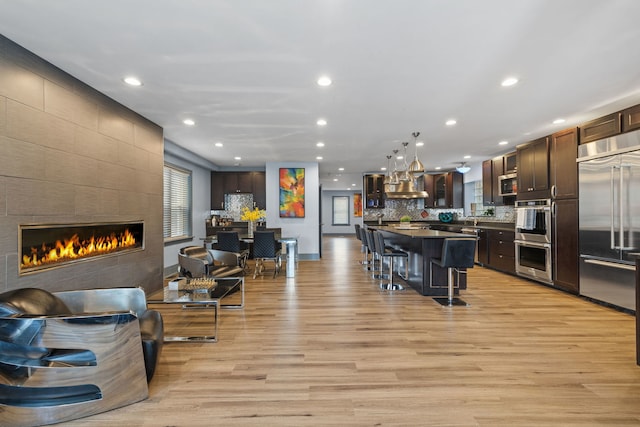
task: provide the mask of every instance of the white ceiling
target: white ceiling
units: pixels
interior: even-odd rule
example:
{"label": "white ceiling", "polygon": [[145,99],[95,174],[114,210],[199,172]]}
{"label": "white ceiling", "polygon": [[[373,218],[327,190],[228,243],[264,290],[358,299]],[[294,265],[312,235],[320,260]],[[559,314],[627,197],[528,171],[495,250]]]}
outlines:
{"label": "white ceiling", "polygon": [[[266,161],[314,161],[318,155],[323,189],[347,189],[353,182],[360,188],[363,171],[378,171],[387,164],[386,156],[409,140],[409,155],[414,154],[412,131],[420,131],[425,144],[418,153],[428,170],[453,168],[469,154],[472,166],[485,159],[515,149],[516,145],[640,102],[640,54],[636,51],[640,34],[640,0],[123,0],[95,1],[77,0],[0,0],[0,33],[163,127],[166,138],[223,168],[238,164],[233,156],[241,156],[240,167],[263,167]],[[121,80],[126,75],[135,75],[145,83],[139,88],[127,87]],[[321,74],[331,75],[334,84],[323,89],[314,83]],[[517,76],[521,81],[515,87],[503,88],[499,83],[507,76]],[[323,129],[315,124],[320,116],[329,122]],[[197,124],[189,128],[181,122],[191,117]],[[457,126],[444,126],[449,117],[457,119]],[[553,119],[566,118],[565,124],[552,125]],[[498,146],[500,140],[509,140],[509,146]],[[317,141],[324,141],[325,148],[316,148]],[[223,142],[224,148],[215,148],[214,142]]]}

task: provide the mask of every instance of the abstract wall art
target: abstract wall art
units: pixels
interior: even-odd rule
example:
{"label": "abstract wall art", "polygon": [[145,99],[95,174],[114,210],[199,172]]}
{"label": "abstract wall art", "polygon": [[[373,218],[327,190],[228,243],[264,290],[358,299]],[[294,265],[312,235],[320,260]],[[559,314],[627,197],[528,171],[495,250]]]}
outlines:
{"label": "abstract wall art", "polygon": [[279,168],[279,216],[282,218],[301,218],[305,217],[305,168]]}

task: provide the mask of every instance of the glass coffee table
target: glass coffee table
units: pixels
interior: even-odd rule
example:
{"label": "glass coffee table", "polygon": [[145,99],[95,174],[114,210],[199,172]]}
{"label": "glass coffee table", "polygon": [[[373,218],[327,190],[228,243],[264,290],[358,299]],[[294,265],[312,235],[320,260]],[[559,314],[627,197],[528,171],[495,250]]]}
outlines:
{"label": "glass coffee table", "polygon": [[[227,277],[212,279],[193,279],[181,278],[171,282],[168,286],[163,288],[163,300],[148,300],[147,304],[181,305],[183,310],[213,310],[213,333],[205,335],[181,336],[171,336],[165,335],[164,342],[217,342],[219,318],[219,308],[239,309],[244,307],[244,277]],[[221,301],[235,292],[240,292],[240,304],[222,304]]]}

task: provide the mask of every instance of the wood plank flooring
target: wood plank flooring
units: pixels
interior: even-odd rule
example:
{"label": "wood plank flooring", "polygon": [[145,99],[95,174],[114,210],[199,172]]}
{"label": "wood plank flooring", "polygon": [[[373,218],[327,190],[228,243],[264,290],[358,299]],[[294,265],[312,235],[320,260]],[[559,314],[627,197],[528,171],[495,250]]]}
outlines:
{"label": "wood plank flooring", "polygon": [[[469,288],[461,296],[472,306],[446,308],[412,290],[385,293],[357,261],[361,259],[359,242],[353,237],[325,237],[322,261],[300,261],[296,278],[247,278],[245,309],[222,311],[218,344],[166,343],[147,401],[64,425],[73,426],[495,426],[640,426],[640,367],[635,364],[635,318],[529,281],[477,267],[469,271]],[[184,313],[162,308],[168,328],[181,323],[190,328],[208,327],[210,313],[198,313],[187,320]]]}

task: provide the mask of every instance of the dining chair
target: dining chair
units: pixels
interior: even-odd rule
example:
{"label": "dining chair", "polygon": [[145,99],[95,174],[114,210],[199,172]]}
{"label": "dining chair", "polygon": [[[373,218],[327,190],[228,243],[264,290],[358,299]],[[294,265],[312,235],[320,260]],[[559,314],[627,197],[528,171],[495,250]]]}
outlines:
{"label": "dining chair", "polygon": [[273,278],[275,278],[280,271],[282,260],[281,252],[279,243],[276,240],[274,231],[255,231],[254,234],[253,255],[256,263],[253,278],[255,279],[258,274],[262,275],[264,268],[264,260],[270,260],[274,261],[274,273]]}
{"label": "dining chair", "polygon": [[217,249],[223,251],[231,252],[239,254],[238,260],[240,265],[246,273],[247,266],[247,262],[250,252],[248,244],[240,239],[237,231],[219,231],[216,233],[217,243]]}

